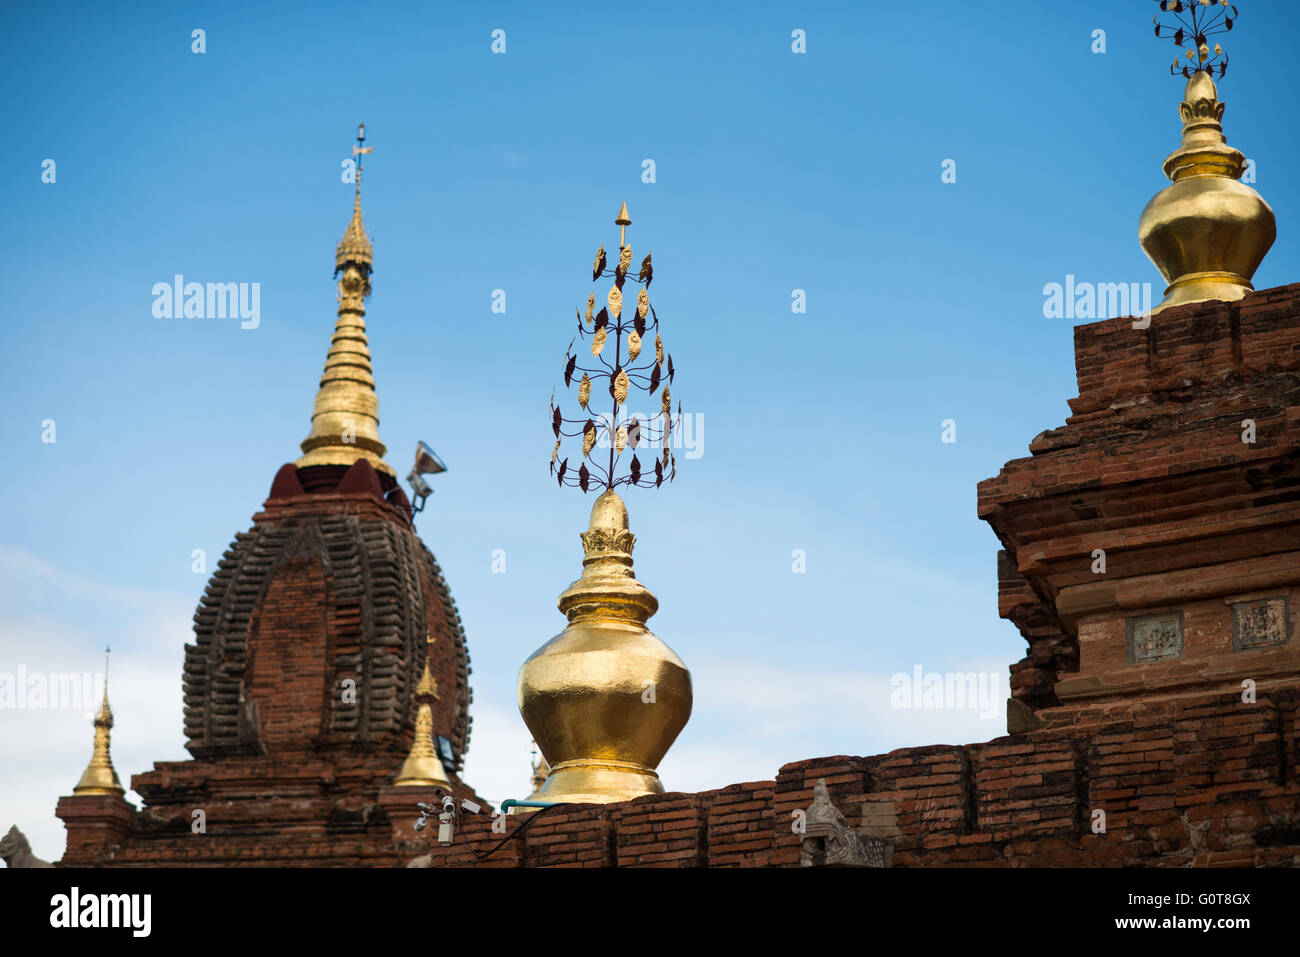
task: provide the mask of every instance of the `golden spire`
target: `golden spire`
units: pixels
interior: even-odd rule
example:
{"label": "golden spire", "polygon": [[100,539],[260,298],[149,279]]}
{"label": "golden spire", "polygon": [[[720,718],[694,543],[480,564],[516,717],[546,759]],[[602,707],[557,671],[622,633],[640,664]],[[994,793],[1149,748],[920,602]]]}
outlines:
{"label": "golden spire", "polygon": [[1253,188],[1239,181],[1247,166],[1243,153],[1227,145],[1221,125],[1225,105],[1218,99],[1216,85],[1207,70],[1191,71],[1179,109],[1183,124],[1182,144],[1164,160],[1163,170],[1173,183],[1155,196],[1142,212],[1138,227],[1141,246],[1169,283],[1163,300],[1153,313],[1175,305],[1210,300],[1239,300],[1253,290],[1252,277],[1276,238],[1275,213]]}
{"label": "golden spire", "polygon": [[616,492],[608,488],[593,505],[588,531],[580,534],[585,554],[582,575],[559,598],[558,605],[570,624],[529,658],[520,669],[517,704],[550,770],[545,782],[532,796],[536,800],[581,803],[608,803],[664,791],[655,769],[688,720],[692,706],[691,675],[678,656],[644,626],[659,602],[634,576],[631,553],[635,542],[624,503]]}
{"label": "golden spire", "polygon": [[378,404],[364,320],[364,299],[369,295],[373,250],[364,228],[360,195],[363,157],[374,149],[364,145],[364,124],[360,125],[353,153],[357,160],[355,198],[353,216],[336,250],[336,274],[343,273],[338,285],[338,316],[313,409],[311,432],[301,445],[304,455],[294,463],[298,468],[327,465],[352,465],[358,458],[366,458],[376,470],[396,478],[395,470],[382,460],[386,450],[378,435]]}
{"label": "golden spire", "polygon": [[107,678],[110,649],[106,647],[105,683],[102,702],[94,720],[94,742],[92,756],[86,769],[73,791],[73,795],[124,795],[124,790],[111,761],[110,748],[110,732],[114,721],[108,698]]}
{"label": "golden spire", "polygon": [[398,786],[452,786],[438,754],[434,742],[432,702],[438,698],[437,683],[431,672],[432,647],[435,640],[428,634],[423,674],[414,693],[418,706],[414,739],[409,753],[394,782]]}

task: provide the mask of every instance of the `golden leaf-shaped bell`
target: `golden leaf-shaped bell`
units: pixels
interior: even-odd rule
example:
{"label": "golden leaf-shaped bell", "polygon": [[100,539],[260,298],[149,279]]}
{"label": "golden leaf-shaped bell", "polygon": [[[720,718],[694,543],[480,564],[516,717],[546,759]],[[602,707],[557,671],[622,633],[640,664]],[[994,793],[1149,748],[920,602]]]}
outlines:
{"label": "golden leaf-shaped bell", "polygon": [[603,326],[596,331],[592,339],[591,346],[591,350],[594,356],[598,357],[603,349],[607,338],[607,327]]}
{"label": "golden leaf-shaped bell", "polygon": [[593,428],[584,434],[582,453],[585,458],[590,453],[595,444],[597,433],[597,429]]}
{"label": "golden leaf-shaped bell", "polygon": [[578,402],[583,409],[587,408],[591,392],[591,381],[587,373],[584,373],[579,385],[578,394]]}
{"label": "golden leaf-shaped bell", "polygon": [[662,462],[664,467],[667,467],[668,463],[669,453],[670,455],[667,445],[663,450]]}
{"label": "golden leaf-shaped bell", "polygon": [[622,426],[617,430],[616,437],[616,452],[621,453],[626,445],[627,437],[627,430],[626,426]]}
{"label": "golden leaf-shaped bell", "polygon": [[646,316],[649,308],[648,294],[646,289],[642,288],[638,293],[637,312],[638,317],[643,318]]}
{"label": "golden leaf-shaped bell", "polygon": [[617,270],[620,275],[625,275],[631,263],[632,255],[632,251],[630,245],[626,245],[621,248],[620,257]]}
{"label": "golden leaf-shaped bell", "polygon": [[622,300],[622,293],[616,286],[612,286],[608,294],[607,301],[609,314],[612,319],[616,320],[621,316]]}
{"label": "golden leaf-shaped bell", "polygon": [[662,392],[661,412],[665,414],[669,413],[671,404],[669,388],[665,386]]}
{"label": "golden leaf-shaped bell", "polygon": [[620,369],[614,381],[614,397],[617,403],[621,404],[625,402],[627,398],[629,390],[629,380],[625,370]]}
{"label": "golden leaf-shaped bell", "polygon": [[592,322],[595,302],[595,296],[593,291],[589,296],[586,307],[585,320],[587,327],[590,328]]}
{"label": "golden leaf-shaped bell", "polygon": [[552,455],[550,460],[553,465],[556,460],[559,448],[561,443],[560,440],[557,440],[553,449]]}
{"label": "golden leaf-shaped bell", "polygon": [[656,332],[655,341],[656,364],[662,368],[665,358],[662,340],[659,334]]}
{"label": "golden leaf-shaped bell", "polygon": [[639,355],[642,347],[642,343],[640,335],[634,330],[630,335],[628,341],[628,353],[629,361],[635,361]]}

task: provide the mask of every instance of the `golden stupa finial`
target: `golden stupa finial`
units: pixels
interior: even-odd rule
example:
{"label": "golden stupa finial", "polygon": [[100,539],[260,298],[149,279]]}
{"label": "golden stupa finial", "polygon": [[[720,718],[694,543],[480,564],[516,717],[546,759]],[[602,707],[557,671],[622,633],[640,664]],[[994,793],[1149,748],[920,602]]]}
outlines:
{"label": "golden stupa finial", "polygon": [[314,404],[310,434],[301,444],[304,455],[294,463],[299,468],[318,466],[350,466],[363,457],[378,471],[395,478],[396,471],[382,459],[387,450],[378,435],[378,403],[366,332],[364,300],[371,292],[370,279],[374,254],[364,228],[360,202],[361,158],[374,149],[365,145],[364,124],[360,124],[357,141],[352,151],[357,160],[353,217],[336,251],[336,274],[343,273],[338,283],[338,316]]}
{"label": "golden stupa finial", "polygon": [[[551,397],[551,423],[555,438],[550,467],[559,485],[603,489],[592,508],[588,529],[580,535],[584,551],[583,573],[558,599],[569,625],[524,662],[517,681],[518,706],[549,771],[532,798],[550,802],[606,803],[664,791],[655,769],[688,720],[692,706],[691,675],[679,657],[645,626],[658,607],[657,598],[634,577],[632,552],[635,540],[618,486],[658,487],[676,475],[670,440],[681,415],[680,401],[673,419],[669,388],[674,376],[673,358],[666,354],[647,291],[654,275],[649,254],[634,281],[643,287],[625,311],[623,293],[633,256],[624,231],[631,221],[624,202],[614,223],[622,229],[617,265],[609,271],[603,243],[593,264],[593,282],[612,275],[605,306],[595,315],[596,292],[589,294],[585,317],[578,311],[578,332],[596,361],[580,366],[571,341],[563,373],[566,388],[576,383],[579,416],[567,419]],[[633,389],[645,390],[651,398],[662,387],[659,415],[629,417],[624,408]],[[564,438],[581,438],[580,466],[570,470],[568,456],[556,465],[560,446]],[[608,457],[592,455],[598,440],[606,442]],[[596,410],[605,393],[613,403]],[[643,339],[653,332],[653,352]]]}
{"label": "golden stupa finial", "polygon": [[1163,170],[1172,182],[1146,205],[1139,222],[1139,240],[1145,252],[1169,282],[1164,299],[1153,313],[1176,305],[1211,300],[1236,301],[1253,291],[1252,277],[1276,238],[1276,220],[1272,210],[1256,191],[1240,180],[1247,167],[1243,153],[1227,144],[1221,124],[1225,106],[1219,99],[1213,77],[1216,67],[1221,81],[1229,62],[1219,43],[1209,46],[1208,37],[1230,30],[1238,12],[1230,3],[1161,3],[1161,12],[1173,16],[1175,23],[1161,23],[1157,14],[1156,37],[1171,38],[1180,49],[1187,43],[1183,65],[1175,61],[1170,71],[1187,79],[1179,111],[1182,122],[1182,143],[1163,162]]}
{"label": "golden stupa finial", "polygon": [[635,578],[631,554],[635,543],[624,504],[615,490],[607,489],[594,503],[588,530],[580,535],[584,551],[583,574],[559,597],[558,606],[568,619],[568,626],[531,656],[520,669],[517,692],[519,709],[550,771],[532,799],[555,802],[606,803],[664,791],[655,769],[688,720],[692,706],[691,678],[686,665],[645,624],[658,608],[657,598]]}
{"label": "golden stupa finial", "polygon": [[434,640],[431,634],[426,634],[426,654],[422,676],[413,695],[418,707],[414,737],[411,749],[393,784],[399,786],[451,786],[447,773],[437,752],[434,740],[432,704],[438,697],[437,683],[431,672],[432,649]]}
{"label": "golden stupa finial", "polygon": [[74,787],[73,794],[82,796],[99,795],[121,795],[125,793],[111,760],[110,749],[110,734],[114,721],[108,698],[108,660],[112,648],[105,647],[105,674],[103,698],[94,720],[94,741],[91,759],[78,784]]}

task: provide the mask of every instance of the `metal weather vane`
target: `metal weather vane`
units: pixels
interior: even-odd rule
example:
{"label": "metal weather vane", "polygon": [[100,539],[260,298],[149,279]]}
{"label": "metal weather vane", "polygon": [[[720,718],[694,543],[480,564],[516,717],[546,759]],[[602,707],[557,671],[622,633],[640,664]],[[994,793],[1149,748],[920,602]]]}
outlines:
{"label": "metal weather vane", "polygon": [[[1161,13],[1153,17],[1156,38],[1170,38],[1180,49],[1187,43],[1192,44],[1185,49],[1184,59],[1192,61],[1194,65],[1180,64],[1176,59],[1171,66],[1171,74],[1190,78],[1196,71],[1203,71],[1212,77],[1217,64],[1220,79],[1226,74],[1229,59],[1217,42],[1210,48],[1209,37],[1230,32],[1239,14],[1235,5],[1225,0],[1157,0]],[[1162,14],[1168,15],[1164,23],[1161,19]]]}
{"label": "metal weather vane", "polygon": [[[577,332],[564,356],[564,387],[577,387],[577,404],[584,414],[566,418],[552,394],[550,405],[551,425],[555,439],[549,468],[560,486],[571,485],[585,492],[594,487],[611,490],[621,484],[656,488],[675,477],[675,456],[669,448],[673,430],[681,424],[681,403],[673,416],[670,389],[675,373],[671,355],[665,352],[656,313],[647,296],[654,270],[648,253],[633,281],[641,285],[635,303],[624,309],[623,289],[630,274],[632,251],[626,240],[626,228],[631,222],[624,202],[614,223],[621,227],[618,262],[610,269],[603,244],[598,251],[593,266],[593,283],[607,276],[614,280],[597,314],[595,290],[588,296],[585,313],[577,310]],[[622,416],[630,395],[640,389],[652,398],[662,388],[658,414]],[[577,469],[571,467],[569,456],[559,460],[560,447],[566,438],[581,438],[581,454]],[[651,467],[643,464],[636,450],[654,449],[661,446],[662,454],[654,453]],[[592,356],[591,365],[572,350],[580,338]],[[607,393],[610,402],[609,413],[596,413],[592,406]],[[595,447],[602,438],[608,442],[608,456],[599,453]],[[645,338],[653,333],[653,351],[646,348]],[[625,453],[629,456],[625,472],[620,469]]]}

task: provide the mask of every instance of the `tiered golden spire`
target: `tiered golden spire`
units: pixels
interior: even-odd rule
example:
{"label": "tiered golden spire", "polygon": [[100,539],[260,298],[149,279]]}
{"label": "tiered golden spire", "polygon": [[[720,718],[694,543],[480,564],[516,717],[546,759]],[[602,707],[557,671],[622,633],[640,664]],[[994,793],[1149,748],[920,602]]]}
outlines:
{"label": "tiered golden spire", "polygon": [[427,638],[426,653],[423,674],[416,688],[414,696],[418,706],[414,738],[410,752],[393,784],[400,786],[452,786],[435,747],[432,708],[432,702],[438,698],[437,683],[431,672],[432,648],[434,640],[430,634]]}
{"label": "tiered golden spire", "polygon": [[110,748],[110,734],[114,721],[108,698],[108,657],[111,649],[106,648],[105,682],[102,702],[94,720],[94,742],[92,756],[86,769],[73,791],[74,795],[82,796],[99,795],[124,795],[124,790],[111,761]]}
{"label": "tiered golden spire", "polygon": [[386,449],[378,434],[378,404],[364,320],[364,300],[370,293],[370,275],[373,263],[373,250],[364,228],[360,196],[363,156],[374,149],[365,145],[364,124],[360,125],[353,152],[356,159],[356,184],[353,216],[336,250],[336,274],[343,273],[338,285],[338,316],[313,409],[311,432],[301,445],[304,454],[295,464],[298,468],[327,465],[352,465],[358,458],[366,458],[375,469],[395,478],[395,470],[383,460]]}

